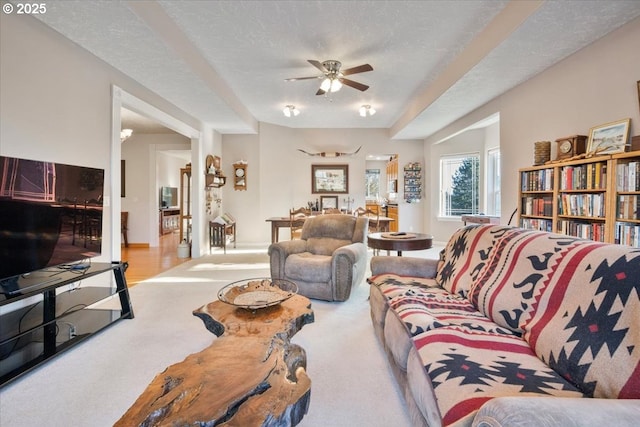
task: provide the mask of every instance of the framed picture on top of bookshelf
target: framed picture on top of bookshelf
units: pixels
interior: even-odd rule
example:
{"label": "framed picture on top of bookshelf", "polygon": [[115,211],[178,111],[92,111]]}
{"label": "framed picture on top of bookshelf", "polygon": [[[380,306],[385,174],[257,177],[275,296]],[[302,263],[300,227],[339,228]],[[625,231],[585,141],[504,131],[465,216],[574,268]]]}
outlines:
{"label": "framed picture on top of bookshelf", "polygon": [[587,153],[595,155],[620,153],[626,151],[627,146],[629,129],[631,119],[627,118],[617,121],[608,123],[594,127],[590,129],[589,137],[587,147]]}

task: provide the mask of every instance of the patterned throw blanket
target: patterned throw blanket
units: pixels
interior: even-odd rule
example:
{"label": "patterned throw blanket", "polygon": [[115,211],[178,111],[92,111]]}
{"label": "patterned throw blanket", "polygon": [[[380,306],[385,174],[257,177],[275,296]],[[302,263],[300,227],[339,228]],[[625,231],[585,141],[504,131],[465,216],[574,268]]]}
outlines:
{"label": "patterned throw blanket", "polygon": [[380,287],[392,308],[406,325],[432,383],[444,424],[469,424],[478,408],[494,397],[519,395],[577,397],[640,398],[640,250],[622,246],[598,243],[547,233],[500,226],[471,227],[459,230],[450,240],[443,252],[435,280],[404,277],[388,274],[372,278],[370,283]]}

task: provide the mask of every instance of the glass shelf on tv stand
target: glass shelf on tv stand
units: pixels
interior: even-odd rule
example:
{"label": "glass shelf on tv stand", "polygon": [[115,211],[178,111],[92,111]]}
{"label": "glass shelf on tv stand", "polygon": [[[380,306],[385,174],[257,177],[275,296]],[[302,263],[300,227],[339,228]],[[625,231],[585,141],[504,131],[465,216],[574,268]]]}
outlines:
{"label": "glass shelf on tv stand", "polygon": [[[0,296],[0,387],[51,358],[71,348],[97,332],[124,318],[134,318],[124,274],[125,264],[117,263],[93,263],[81,270],[71,269],[60,272],[47,268],[48,275],[41,271],[19,279],[18,285],[22,286],[18,292],[8,292],[5,288]],[[84,286],[74,287],[78,281],[113,271],[116,286]],[[68,289],[62,288],[68,285]]]}

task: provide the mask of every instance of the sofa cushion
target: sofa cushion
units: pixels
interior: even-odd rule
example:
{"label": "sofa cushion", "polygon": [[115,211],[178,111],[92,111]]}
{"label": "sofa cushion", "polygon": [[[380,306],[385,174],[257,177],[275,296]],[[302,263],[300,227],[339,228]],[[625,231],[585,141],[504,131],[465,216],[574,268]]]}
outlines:
{"label": "sofa cushion", "polygon": [[313,283],[329,283],[331,280],[331,256],[320,255],[316,255],[309,252],[303,252],[296,254],[292,254],[287,257],[285,264],[285,276],[293,281],[300,280]]}
{"label": "sofa cushion", "polygon": [[590,244],[589,242],[572,237],[537,231],[520,230],[516,233],[503,233],[500,238],[492,242],[494,246],[481,273],[478,274],[469,291],[468,298],[478,310],[500,325],[522,334],[524,324],[536,309],[535,298],[549,283],[562,257],[576,245]]}
{"label": "sofa cushion", "polygon": [[524,231],[519,233],[506,233],[497,241],[484,267],[469,290],[468,299],[483,313],[499,325],[521,333],[541,359],[574,384],[587,396],[612,398],[623,397],[640,397],[640,317],[640,251],[623,246],[600,243],[568,236],[536,231]]}
{"label": "sofa cushion", "polygon": [[564,257],[555,269],[555,273],[543,293],[536,295],[535,312],[530,320],[525,323],[525,338],[540,358],[573,383],[587,396],[609,398],[640,398],[640,250],[622,246],[592,243],[574,246]]}
{"label": "sofa cushion", "polygon": [[378,286],[387,299],[389,305],[397,315],[405,324],[407,330],[413,336],[432,329],[445,326],[461,325],[480,330],[502,334],[515,335],[515,333],[492,322],[475,308],[468,300],[452,294],[438,286],[429,279],[417,279],[387,274],[370,280],[374,286]]}
{"label": "sofa cushion", "polygon": [[484,227],[476,225],[472,225],[457,230],[449,240],[441,255],[441,260],[436,277],[436,282],[451,293],[466,297],[472,284],[485,265],[496,243],[504,234],[517,233],[522,230],[510,227],[502,226]]}
{"label": "sofa cushion", "polygon": [[[478,409],[487,401],[496,397],[517,395],[522,396],[552,396],[581,397],[582,395],[576,388],[541,361],[533,352],[527,343],[517,336],[480,331],[467,326],[457,325],[442,327],[424,332],[413,338],[419,356],[429,376],[442,418],[442,425],[448,425],[454,423],[469,425]],[[408,377],[413,373],[408,370]]]}

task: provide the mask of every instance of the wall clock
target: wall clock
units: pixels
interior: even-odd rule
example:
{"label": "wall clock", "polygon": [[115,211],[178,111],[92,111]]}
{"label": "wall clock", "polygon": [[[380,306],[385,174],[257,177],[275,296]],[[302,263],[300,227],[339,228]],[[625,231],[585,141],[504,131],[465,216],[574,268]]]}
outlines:
{"label": "wall clock", "polygon": [[587,136],[581,135],[576,135],[562,138],[556,140],[557,148],[557,155],[556,160],[566,159],[582,154],[586,152],[586,146]]}
{"label": "wall clock", "polygon": [[243,162],[238,162],[233,164],[234,170],[234,190],[246,190],[247,188],[246,176],[247,172],[247,163]]}

